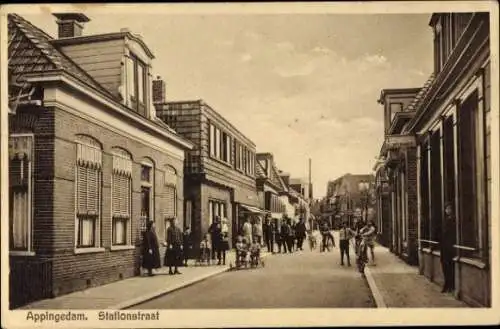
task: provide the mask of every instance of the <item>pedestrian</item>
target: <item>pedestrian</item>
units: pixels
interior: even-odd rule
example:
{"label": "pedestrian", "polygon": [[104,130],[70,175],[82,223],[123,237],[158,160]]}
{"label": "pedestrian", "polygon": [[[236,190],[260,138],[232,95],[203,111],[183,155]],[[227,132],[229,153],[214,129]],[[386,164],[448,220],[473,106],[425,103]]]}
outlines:
{"label": "pedestrian", "polygon": [[306,227],[305,222],[303,218],[301,218],[299,222],[299,224],[298,222],[295,229],[297,240],[297,249],[303,250],[303,244],[304,240],[306,237]]}
{"label": "pedestrian", "polygon": [[243,238],[248,242],[246,243],[251,243],[252,241],[252,225],[247,217],[244,219],[244,223],[242,227],[242,234]]}
{"label": "pedestrian", "polygon": [[[169,226],[166,233],[166,240],[165,244],[167,248],[164,261],[165,265],[169,267],[169,275],[177,274],[181,274],[177,268],[182,265],[183,236],[182,232],[176,224],[175,218],[169,218]],[[174,267],[174,271],[172,271],[172,267]]]}
{"label": "pedestrian", "polygon": [[370,220],[366,222],[365,227],[362,228],[359,232],[361,236],[365,239],[366,244],[370,249],[370,250],[372,265],[375,265],[374,246],[374,241],[376,234],[376,229],[373,221]]}
{"label": "pedestrian", "polygon": [[222,259],[222,264],[225,265],[226,263],[226,252],[230,249],[229,242],[229,227],[228,220],[227,218],[223,218],[221,224],[221,236],[220,243],[217,256],[220,264],[221,257]]}
{"label": "pedestrian", "polygon": [[192,257],[192,233],[189,226],[187,226],[183,234],[183,254],[184,266],[187,267],[188,260]]}
{"label": "pedestrian", "polygon": [[219,216],[215,216],[214,221],[210,226],[208,230],[209,235],[210,233],[211,243],[211,253],[212,251],[211,260],[215,260],[216,256],[219,252],[218,245],[221,239],[221,227],[220,218]]}
{"label": "pedestrian", "polygon": [[442,236],[440,245],[441,249],[441,262],[444,279],[444,284],[442,289],[442,293],[453,292],[454,288],[454,261],[453,263],[454,251],[453,246],[455,243],[455,219],[453,209],[453,205],[451,202],[447,202],[445,206],[445,219],[443,223],[442,230]]}
{"label": "pedestrian", "polygon": [[274,224],[271,220],[269,216],[266,216],[266,217],[263,230],[263,234],[266,246],[267,246],[267,251],[271,253],[274,253],[274,234],[275,229]]}
{"label": "pedestrian", "polygon": [[146,225],[146,230],[143,234],[142,251],[142,267],[148,271],[148,276],[153,276],[152,269],[157,269],[161,267],[158,238],[156,234],[153,221],[148,221]]}
{"label": "pedestrian", "polygon": [[262,243],[262,239],[263,231],[261,221],[259,217],[256,217],[255,221],[253,225],[252,230],[253,240],[259,244],[260,246]]}
{"label": "pedestrian", "polygon": [[288,218],[284,217],[282,222],[281,224],[280,231],[281,243],[283,247],[283,253],[291,252],[289,242],[289,235],[291,231]]}
{"label": "pedestrian", "polygon": [[278,220],[276,220],[274,232],[274,235],[278,249],[278,253],[281,253],[282,251],[283,242],[282,231],[282,227],[283,223]]}
{"label": "pedestrian", "polygon": [[320,230],[322,237],[322,247],[319,252],[323,252],[326,250],[330,251],[329,242],[330,241],[332,241],[333,246],[335,246],[335,243],[328,224],[326,221],[323,221]]}
{"label": "pedestrian", "polygon": [[288,253],[293,253],[294,249],[293,248],[295,237],[295,233],[293,229],[292,228],[292,220],[290,219],[288,219],[287,228],[288,226],[288,235],[286,240],[287,242]]}
{"label": "pedestrian", "polygon": [[341,265],[344,266],[344,255],[346,255],[347,261],[348,266],[351,266],[350,260],[349,247],[349,243],[352,237],[355,236],[355,232],[350,228],[348,226],[346,221],[342,221],[341,227],[339,231],[339,242],[341,261]]}

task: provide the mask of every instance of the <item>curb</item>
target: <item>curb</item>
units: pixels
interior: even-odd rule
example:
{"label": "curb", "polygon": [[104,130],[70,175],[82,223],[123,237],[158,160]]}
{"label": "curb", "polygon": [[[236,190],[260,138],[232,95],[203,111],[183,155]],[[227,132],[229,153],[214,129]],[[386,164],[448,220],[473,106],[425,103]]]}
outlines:
{"label": "curb", "polygon": [[364,271],[365,273],[365,277],[367,280],[370,289],[375,300],[375,302],[377,306],[377,308],[387,308],[387,305],[386,305],[382,295],[379,290],[376,284],[372,274],[369,268],[365,267]]}
{"label": "curb", "polygon": [[[173,292],[190,286],[205,280],[209,278],[231,270],[231,267],[227,266],[218,270],[193,279],[182,282],[178,284],[162,290],[161,289],[153,293],[148,294],[117,304],[108,307],[105,309],[123,310],[131,307],[148,301],[168,294]],[[266,257],[271,254],[267,253],[262,255],[262,259]]]}

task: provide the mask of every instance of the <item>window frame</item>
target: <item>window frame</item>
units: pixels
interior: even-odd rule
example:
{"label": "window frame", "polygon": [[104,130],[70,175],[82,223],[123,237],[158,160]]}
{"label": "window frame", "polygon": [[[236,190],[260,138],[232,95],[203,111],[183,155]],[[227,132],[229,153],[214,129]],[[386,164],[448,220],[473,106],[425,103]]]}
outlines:
{"label": "window frame", "polygon": [[[131,155],[128,151],[118,147],[113,147],[111,154],[113,161],[113,167],[111,177],[111,186],[110,190],[111,202],[111,243],[111,250],[118,250],[134,248],[132,244],[132,223],[133,203],[132,192],[133,182],[132,178],[133,172],[133,160]],[[115,176],[119,176],[122,178],[126,178],[128,183],[128,208],[127,210],[128,214],[118,214],[118,217],[114,212],[114,206],[113,193],[115,181]],[[125,221],[125,242],[122,244],[115,243],[115,221]],[[128,164],[129,168],[124,169],[125,173],[121,172],[120,173],[114,172],[119,169],[115,167],[116,163],[115,158],[130,162]]]}
{"label": "window frame", "polygon": [[[12,133],[8,135],[8,139],[19,137],[26,137],[30,139],[30,153],[29,155],[30,159],[28,163],[28,172],[29,178],[27,179],[28,183],[28,189],[27,193],[28,201],[28,209],[27,213],[28,217],[27,240],[27,249],[25,250],[12,249],[9,241],[9,255],[16,256],[35,256],[34,243],[34,205],[33,207],[34,198],[35,182],[33,168],[33,164],[35,160],[35,135],[32,133]],[[10,241],[11,227],[11,217],[10,200],[7,205],[9,213],[9,239]],[[11,191],[9,185],[9,200],[11,196]],[[9,167],[11,161],[9,156]]]}
{"label": "window frame", "polygon": [[[153,161],[145,157],[140,163],[141,173],[140,181],[141,193],[141,200],[139,225],[141,229],[141,231],[145,230],[146,218],[151,221],[156,222],[155,213],[155,204],[154,200],[155,186],[155,165]],[[148,216],[143,215],[143,189],[149,189],[149,202],[148,209],[149,213]],[[149,179],[150,180],[146,181],[142,179],[142,172],[144,167],[149,168]]]}
{"label": "window frame", "polygon": [[[78,135],[75,140],[76,152],[75,170],[74,177],[75,181],[74,188],[75,209],[74,210],[74,253],[77,254],[101,252],[105,250],[102,245],[102,208],[103,204],[102,200],[103,182],[103,174],[102,159],[103,153],[102,144],[96,139],[87,135]],[[82,146],[92,148],[99,151],[99,163],[95,163],[92,165],[98,165],[97,173],[98,195],[97,205],[98,209],[95,214],[79,214],[79,202],[78,195],[79,183],[78,168],[81,167],[85,168],[86,175],[88,175],[88,165],[86,166],[79,164],[80,158],[78,157],[78,153]],[[84,246],[79,243],[80,239],[81,217],[87,217],[90,216],[94,216],[93,231],[93,238],[94,242],[92,246]],[[93,141],[90,143],[85,140],[87,140]]]}
{"label": "window frame", "polygon": [[[127,85],[128,91],[129,105],[134,111],[143,116],[147,116],[148,100],[148,65],[141,60],[137,56],[130,52],[127,58],[128,65],[127,74]],[[141,90],[143,101],[142,99],[142,103],[139,98],[140,94],[140,80],[142,84],[142,90]],[[142,70],[142,77],[139,77],[139,66]],[[133,73],[131,78],[130,73]]]}

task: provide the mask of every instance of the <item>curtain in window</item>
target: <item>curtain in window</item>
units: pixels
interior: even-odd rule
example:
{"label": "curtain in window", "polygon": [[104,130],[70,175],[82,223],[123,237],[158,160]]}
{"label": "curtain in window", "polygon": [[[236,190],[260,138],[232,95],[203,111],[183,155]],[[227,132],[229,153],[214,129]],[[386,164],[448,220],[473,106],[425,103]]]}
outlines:
{"label": "curtain in window", "polygon": [[28,250],[28,240],[29,236],[28,233],[29,227],[28,223],[29,217],[28,190],[27,188],[25,189],[20,189],[11,193],[11,212],[12,234],[12,239],[11,244],[13,249],[20,250]]}
{"label": "curtain in window", "polygon": [[211,156],[215,156],[215,128],[211,123],[210,126],[210,136],[209,140],[210,144],[209,143],[210,153]]}
{"label": "curtain in window", "polygon": [[95,244],[95,239],[94,241],[95,233],[95,221],[94,216],[82,216],[80,219],[79,245],[83,247],[87,247],[94,246]]}
{"label": "curtain in window", "polygon": [[133,59],[128,57],[126,62],[127,68],[127,88],[129,96],[135,98],[136,94],[135,89],[136,89],[135,82],[136,77],[135,74],[134,61]]}
{"label": "curtain in window", "polygon": [[226,135],[226,160],[228,163],[232,163],[231,150],[232,149],[231,144],[231,140],[230,136]]}
{"label": "curtain in window", "polygon": [[210,226],[213,222],[213,216],[214,218],[213,209],[213,202],[211,201],[209,201],[209,224]]}
{"label": "curtain in window", "polygon": [[215,156],[218,158],[222,157],[221,156],[221,133],[220,129],[216,128],[215,129],[216,136],[215,141]]}

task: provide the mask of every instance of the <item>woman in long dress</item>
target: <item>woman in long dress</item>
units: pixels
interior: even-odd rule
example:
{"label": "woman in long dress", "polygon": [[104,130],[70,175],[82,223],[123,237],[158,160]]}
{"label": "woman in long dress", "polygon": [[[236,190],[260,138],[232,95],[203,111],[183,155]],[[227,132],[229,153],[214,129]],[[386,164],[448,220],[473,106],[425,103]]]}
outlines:
{"label": "woman in long dress", "polygon": [[142,253],[142,267],[148,271],[148,276],[153,276],[152,269],[157,269],[161,267],[158,238],[157,237],[154,228],[154,221],[149,221],[146,226],[146,230],[143,234]]}

